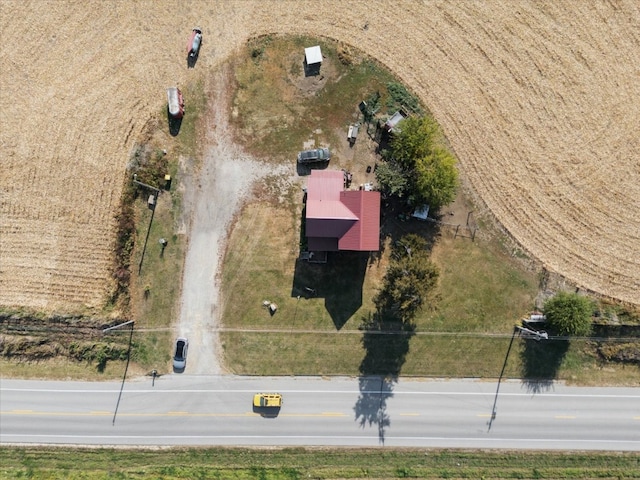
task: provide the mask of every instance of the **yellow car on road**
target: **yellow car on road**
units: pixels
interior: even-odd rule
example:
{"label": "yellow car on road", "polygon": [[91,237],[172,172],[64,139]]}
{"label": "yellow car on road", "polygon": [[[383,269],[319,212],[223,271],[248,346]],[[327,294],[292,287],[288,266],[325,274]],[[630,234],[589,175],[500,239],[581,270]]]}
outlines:
{"label": "yellow car on road", "polygon": [[282,406],[282,395],[278,393],[256,393],[253,398],[253,406],[260,408],[267,408],[271,407],[278,408]]}

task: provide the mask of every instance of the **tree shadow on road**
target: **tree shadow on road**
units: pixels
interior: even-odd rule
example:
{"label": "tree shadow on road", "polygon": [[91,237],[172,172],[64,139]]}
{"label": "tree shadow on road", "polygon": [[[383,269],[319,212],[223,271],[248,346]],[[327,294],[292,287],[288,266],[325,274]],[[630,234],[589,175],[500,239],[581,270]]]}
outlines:
{"label": "tree shadow on road", "polygon": [[365,355],[361,363],[359,383],[360,394],[354,408],[355,420],[359,422],[361,428],[377,426],[379,442],[384,445],[386,427],[390,427],[390,418],[387,412],[387,400],[393,396],[393,390],[408,352],[410,339],[414,334],[415,326],[398,321],[380,319],[380,314],[374,314],[365,319],[362,328],[365,332],[362,339]]}
{"label": "tree shadow on road", "polygon": [[361,428],[377,426],[380,444],[384,444],[385,430],[390,424],[390,419],[386,409],[386,403],[387,399],[393,396],[393,388],[397,379],[393,378],[378,376],[360,377],[359,382],[360,395],[354,408],[356,418]]}

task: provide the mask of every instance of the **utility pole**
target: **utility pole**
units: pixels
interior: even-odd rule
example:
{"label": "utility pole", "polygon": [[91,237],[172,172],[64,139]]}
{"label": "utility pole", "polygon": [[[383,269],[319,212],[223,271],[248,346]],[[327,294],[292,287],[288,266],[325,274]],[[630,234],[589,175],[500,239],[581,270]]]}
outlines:
{"label": "utility pole", "polygon": [[134,320],[130,320],[130,321],[125,322],[114,326],[103,329],[102,332],[105,333],[109,332],[109,331],[117,329],[128,325],[132,325],[134,324]]}

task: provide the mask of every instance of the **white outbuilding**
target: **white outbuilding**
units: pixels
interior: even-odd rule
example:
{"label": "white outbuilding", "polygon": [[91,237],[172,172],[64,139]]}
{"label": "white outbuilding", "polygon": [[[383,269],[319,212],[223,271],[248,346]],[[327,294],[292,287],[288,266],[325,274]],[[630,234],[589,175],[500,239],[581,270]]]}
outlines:
{"label": "white outbuilding", "polygon": [[322,62],[322,55],[320,45],[316,46],[310,47],[305,48],[305,60],[307,65],[315,67],[319,69],[320,65]]}

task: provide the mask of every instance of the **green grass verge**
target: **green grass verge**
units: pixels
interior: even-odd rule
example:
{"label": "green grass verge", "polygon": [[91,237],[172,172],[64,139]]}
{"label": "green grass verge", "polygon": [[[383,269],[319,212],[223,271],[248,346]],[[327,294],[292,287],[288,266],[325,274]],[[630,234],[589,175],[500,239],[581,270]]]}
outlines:
{"label": "green grass verge", "polygon": [[340,449],[264,449],[219,448],[143,450],[129,449],[123,450],[106,448],[82,449],[21,447],[0,447],[0,477],[9,480],[27,478],[85,480],[153,478],[165,480],[218,478],[223,479],[265,479],[274,480],[309,479],[359,479],[434,478],[467,479],[607,479],[640,478],[640,456],[632,453],[618,454],[591,452],[565,453],[481,452],[426,450]]}
{"label": "green grass verge", "polygon": [[[242,332],[232,331],[221,332],[220,336],[225,355],[233,373],[245,375],[332,375],[385,374],[384,365],[394,366],[401,360],[399,374],[406,376],[469,378],[499,378],[509,348],[510,336],[476,336],[457,333],[445,334],[418,333],[412,336],[365,334],[353,330],[340,332],[330,331],[301,332],[293,328],[291,330]],[[575,340],[567,344],[547,344],[516,338],[509,355],[504,373],[505,378],[524,378],[531,382],[553,378],[562,379],[585,385],[633,384],[637,382],[638,369],[632,366],[614,368],[600,362],[585,340]],[[377,361],[371,364],[371,358]]]}

